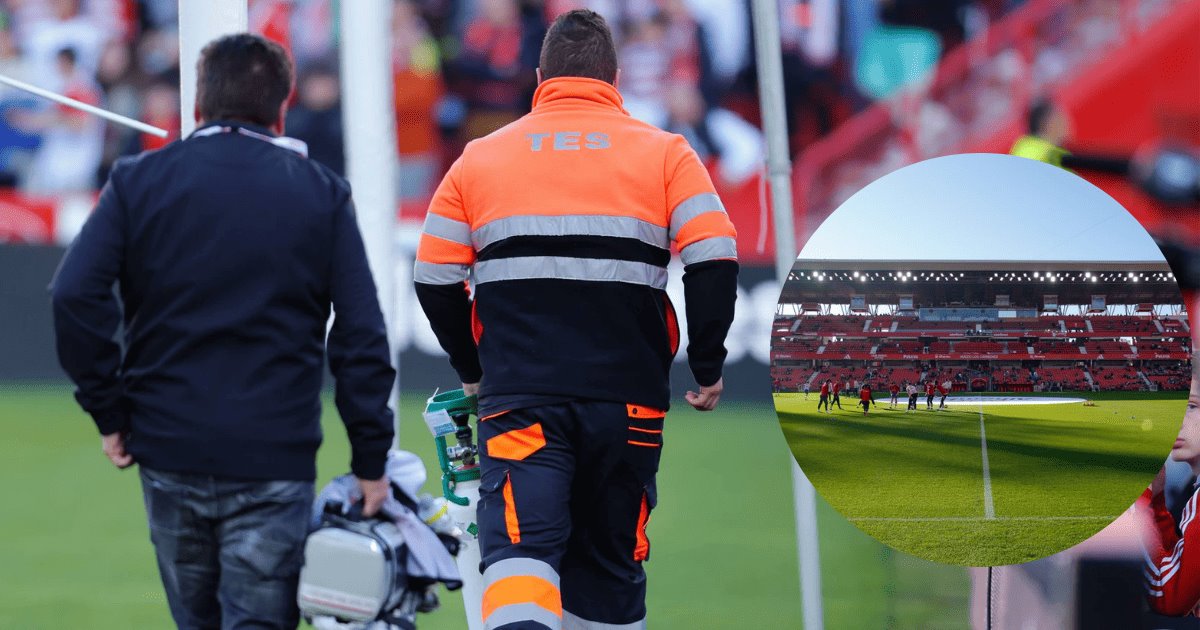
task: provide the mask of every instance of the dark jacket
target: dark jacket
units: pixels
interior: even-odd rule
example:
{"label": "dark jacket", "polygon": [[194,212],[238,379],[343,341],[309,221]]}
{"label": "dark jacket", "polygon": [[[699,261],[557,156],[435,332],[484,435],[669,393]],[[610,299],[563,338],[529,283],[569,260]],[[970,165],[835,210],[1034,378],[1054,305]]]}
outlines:
{"label": "dark jacket", "polygon": [[[496,412],[495,399],[531,395],[607,400],[667,410],[670,397],[668,373],[681,338],[676,313],[665,291],[672,244],[680,251],[689,342],[688,360],[697,383],[707,387],[721,379],[725,338],[733,319],[738,270],[735,231],[703,165],[685,140],[630,118],[615,87],[593,79],[559,77],[545,81],[538,88],[531,113],[491,135],[471,142],[448,172],[431,201],[414,268],[415,292],[454,368],[465,383],[481,380],[480,406]],[[468,301],[465,283],[470,278],[474,285],[474,301]]]}
{"label": "dark jacket", "polygon": [[[336,403],[351,439],[353,473],[371,479],[381,477],[394,428],[388,400],[395,379],[382,318],[347,183],[327,168],[271,141],[267,129],[222,121],[232,132],[193,137],[116,163],[94,211],[63,260],[51,286],[59,360],[78,388],[76,398],[104,434],[128,430],[127,449],[141,465],[161,470],[255,479],[315,479],[315,453],[321,441],[320,401],[325,351],[337,382]],[[326,343],[326,326],[332,306],[337,316]]]}

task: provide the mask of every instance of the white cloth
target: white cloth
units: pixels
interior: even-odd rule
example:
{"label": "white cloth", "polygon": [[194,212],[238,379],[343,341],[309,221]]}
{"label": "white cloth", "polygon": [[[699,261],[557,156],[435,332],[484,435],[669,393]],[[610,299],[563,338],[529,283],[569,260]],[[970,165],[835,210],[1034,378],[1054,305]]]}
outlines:
{"label": "white cloth", "polygon": [[[388,496],[381,508],[382,515],[392,520],[404,536],[409,552],[406,558],[406,573],[411,577],[429,579],[451,584],[461,584],[462,578],[455,561],[435,532],[416,514],[393,496]],[[393,486],[399,489],[416,505],[418,491],[426,479],[425,465],[415,454],[405,451],[391,450],[387,456],[386,475]],[[342,504],[347,508],[362,497],[356,478],[348,473],[334,479],[321,490],[314,503],[313,522],[314,527],[319,524],[325,505],[330,502]]]}

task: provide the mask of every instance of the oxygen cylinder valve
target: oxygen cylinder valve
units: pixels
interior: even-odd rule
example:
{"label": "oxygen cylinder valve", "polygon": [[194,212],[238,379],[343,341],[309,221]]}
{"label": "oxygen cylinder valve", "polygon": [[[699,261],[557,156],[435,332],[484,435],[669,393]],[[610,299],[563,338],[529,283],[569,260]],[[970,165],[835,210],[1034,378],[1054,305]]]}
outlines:
{"label": "oxygen cylinder valve", "polygon": [[451,419],[456,428],[455,433],[457,444],[447,447],[447,456],[453,461],[461,460],[463,468],[474,467],[478,448],[473,442],[473,433],[469,423],[469,414],[451,414]]}
{"label": "oxygen cylinder valve", "polygon": [[[424,417],[435,439],[440,467],[442,471],[443,493],[447,500],[458,505],[466,505],[467,499],[456,494],[453,489],[461,482],[479,479],[478,448],[473,442],[473,434],[469,417],[477,412],[477,397],[459,389],[436,394],[427,401]],[[447,444],[447,436],[454,434],[455,444]]]}

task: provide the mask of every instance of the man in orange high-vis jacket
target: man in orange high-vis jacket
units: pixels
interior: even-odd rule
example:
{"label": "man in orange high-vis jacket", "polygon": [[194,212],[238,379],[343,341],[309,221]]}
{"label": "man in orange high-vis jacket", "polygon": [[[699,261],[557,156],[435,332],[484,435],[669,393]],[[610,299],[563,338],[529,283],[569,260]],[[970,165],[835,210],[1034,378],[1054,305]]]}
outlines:
{"label": "man in orange high-vis jacket", "polygon": [[[418,298],[467,391],[479,391],[482,482],[478,516],[485,585],[481,612],[486,628],[643,628],[646,622],[644,561],[651,550],[645,527],[656,502],[655,482],[670,394],[668,372],[680,338],[675,311],[665,291],[672,242],[680,250],[687,312],[689,365],[700,389],[684,396],[698,410],[713,410],[721,394],[725,336],[733,319],[737,272],[735,231],[700,161],[684,139],[631,119],[616,88],[616,54],[607,24],[594,12],[579,10],[560,15],[545,35],[532,113],[488,136],[470,143],[448,172],[431,201],[414,271]],[[468,297],[467,277],[473,277],[474,299]]]}

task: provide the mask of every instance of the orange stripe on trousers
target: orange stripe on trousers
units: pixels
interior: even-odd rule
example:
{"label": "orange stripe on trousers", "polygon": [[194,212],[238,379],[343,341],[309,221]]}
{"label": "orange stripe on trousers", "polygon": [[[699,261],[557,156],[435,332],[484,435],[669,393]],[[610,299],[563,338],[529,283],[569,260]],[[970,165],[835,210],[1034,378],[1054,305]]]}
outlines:
{"label": "orange stripe on trousers", "polygon": [[505,482],[502,493],[505,504],[505,519],[507,532],[512,544],[517,544],[521,541],[520,532],[515,503],[512,490],[511,477],[507,476]]}
{"label": "orange stripe on trousers", "polygon": [[482,601],[482,616],[484,621],[497,609],[507,605],[533,603],[561,617],[562,613],[561,595],[559,589],[543,578],[532,576],[511,576],[496,581],[488,586],[484,593]]}

